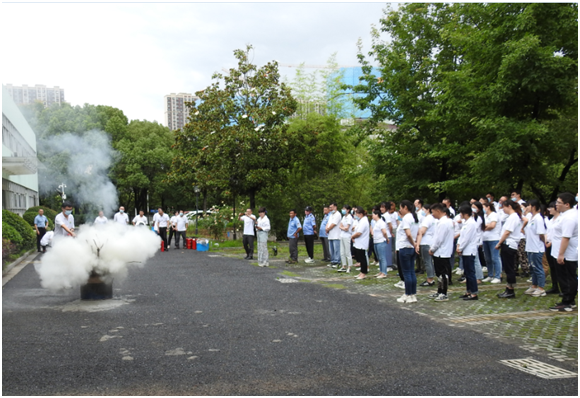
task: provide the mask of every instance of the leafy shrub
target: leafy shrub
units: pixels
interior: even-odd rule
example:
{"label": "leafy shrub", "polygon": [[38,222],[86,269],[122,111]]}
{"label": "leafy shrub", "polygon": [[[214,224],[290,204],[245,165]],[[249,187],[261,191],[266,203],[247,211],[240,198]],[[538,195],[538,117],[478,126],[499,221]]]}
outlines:
{"label": "leafy shrub", "polygon": [[4,240],[8,240],[16,245],[17,245],[21,244],[23,239],[21,235],[17,232],[15,228],[8,224],[3,221],[2,224],[2,239]]}
{"label": "leafy shrub", "polygon": [[39,209],[44,209],[44,214],[49,221],[50,230],[54,228],[54,222],[55,218],[59,212],[56,211],[45,206],[35,206],[30,208],[24,213],[23,218],[32,226],[34,226],[34,219],[38,213]]}
{"label": "leafy shrub", "polygon": [[34,247],[36,243],[36,235],[33,228],[21,217],[19,215],[3,209],[2,212],[2,217],[3,225],[7,224],[14,228],[22,238],[21,244],[19,245],[21,249],[28,250]]}
{"label": "leafy shrub", "polygon": [[3,238],[2,241],[2,268],[4,269],[5,265],[10,261],[11,261],[11,255],[18,252],[17,251],[16,245],[9,240]]}

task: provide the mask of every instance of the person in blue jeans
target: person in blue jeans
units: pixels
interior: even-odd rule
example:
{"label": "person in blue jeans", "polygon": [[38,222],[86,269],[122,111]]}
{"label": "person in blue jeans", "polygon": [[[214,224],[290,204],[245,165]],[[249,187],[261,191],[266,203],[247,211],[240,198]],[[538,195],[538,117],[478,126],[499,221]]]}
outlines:
{"label": "person in blue jeans", "polygon": [[380,272],[376,275],[376,278],[381,279],[387,277],[387,258],[391,256],[390,244],[390,240],[388,235],[387,226],[382,217],[380,210],[376,210],[371,214],[374,221],[373,230],[372,230],[375,252],[378,257],[379,263],[379,268]]}
{"label": "person in blue jeans", "polygon": [[419,221],[413,203],[408,200],[404,200],[400,202],[399,210],[402,220],[397,228],[396,241],[396,247],[399,252],[399,256],[401,271],[404,276],[405,294],[396,300],[400,303],[413,303],[417,302],[416,294],[417,282],[414,265],[416,253],[415,250],[415,241],[417,237],[419,229]]}
{"label": "person in blue jeans", "polygon": [[545,283],[545,275],[542,260],[545,250],[545,244],[546,224],[542,212],[540,201],[533,199],[527,202],[527,209],[531,214],[529,221],[525,226],[526,244],[525,248],[530,264],[532,275],[532,286],[523,292],[534,297],[543,297],[547,295],[544,289]]}
{"label": "person in blue jeans", "polygon": [[477,255],[478,239],[477,230],[481,226],[474,217],[477,217],[477,214],[473,215],[471,205],[464,205],[459,208],[460,215],[463,221],[460,235],[457,244],[457,253],[462,256],[464,269],[466,280],[466,294],[459,297],[465,300],[478,300],[478,288],[475,270],[475,258]]}
{"label": "person in blue jeans", "polygon": [[490,282],[493,284],[501,283],[501,276],[502,268],[499,251],[495,247],[499,241],[501,234],[501,223],[493,203],[489,202],[482,203],[485,214],[485,230],[483,233],[483,250],[488,270],[487,278],[483,279],[482,282]]}

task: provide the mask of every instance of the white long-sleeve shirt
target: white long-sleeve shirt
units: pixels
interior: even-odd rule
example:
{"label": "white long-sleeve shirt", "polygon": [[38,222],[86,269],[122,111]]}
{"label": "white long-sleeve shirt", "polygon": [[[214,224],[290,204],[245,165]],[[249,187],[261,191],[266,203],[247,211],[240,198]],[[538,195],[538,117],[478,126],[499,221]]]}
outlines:
{"label": "white long-sleeve shirt", "polygon": [[439,220],[436,226],[430,250],[433,251],[435,257],[444,258],[451,258],[453,252],[454,234],[454,224],[452,220],[446,216],[442,216]]}
{"label": "white long-sleeve shirt", "polygon": [[463,256],[476,256],[478,249],[479,237],[477,232],[477,228],[481,228],[479,223],[472,217],[462,223],[463,225],[457,244],[461,251]]}
{"label": "white long-sleeve shirt", "polygon": [[269,219],[266,215],[262,218],[263,217],[259,217],[257,220],[257,227],[263,228],[261,230],[257,230],[266,232],[270,231],[271,227]]}

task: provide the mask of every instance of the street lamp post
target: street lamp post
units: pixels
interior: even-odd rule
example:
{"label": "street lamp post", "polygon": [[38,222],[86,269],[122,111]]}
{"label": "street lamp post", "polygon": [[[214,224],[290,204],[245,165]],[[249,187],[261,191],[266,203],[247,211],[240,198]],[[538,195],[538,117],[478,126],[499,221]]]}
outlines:
{"label": "street lamp post", "polygon": [[198,201],[200,189],[198,185],[194,186],[194,191],[196,195],[196,213],[195,232],[195,233],[197,239],[198,231],[198,215],[199,211],[198,206]]}
{"label": "street lamp post", "polygon": [[61,197],[63,201],[66,200],[66,195],[64,191],[64,188],[68,187],[63,183],[57,187],[61,189]]}

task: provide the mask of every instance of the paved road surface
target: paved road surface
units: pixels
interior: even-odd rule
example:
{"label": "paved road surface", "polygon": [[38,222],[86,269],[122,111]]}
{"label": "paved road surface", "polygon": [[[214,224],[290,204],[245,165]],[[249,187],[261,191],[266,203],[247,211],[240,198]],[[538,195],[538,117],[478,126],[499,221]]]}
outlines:
{"label": "paved road surface", "polygon": [[[159,253],[141,270],[131,272],[126,280],[114,285],[116,299],[99,302],[79,302],[79,292],[52,293],[41,288],[32,263],[3,288],[3,395],[175,395],[473,395],[578,395],[578,379],[545,380],[505,366],[498,360],[530,357],[530,353],[474,332],[446,326],[406,310],[396,303],[379,303],[376,298],[309,283],[280,283],[282,269],[259,268],[247,262],[199,252],[173,250],[166,253]],[[575,371],[570,364],[553,363]]]}

